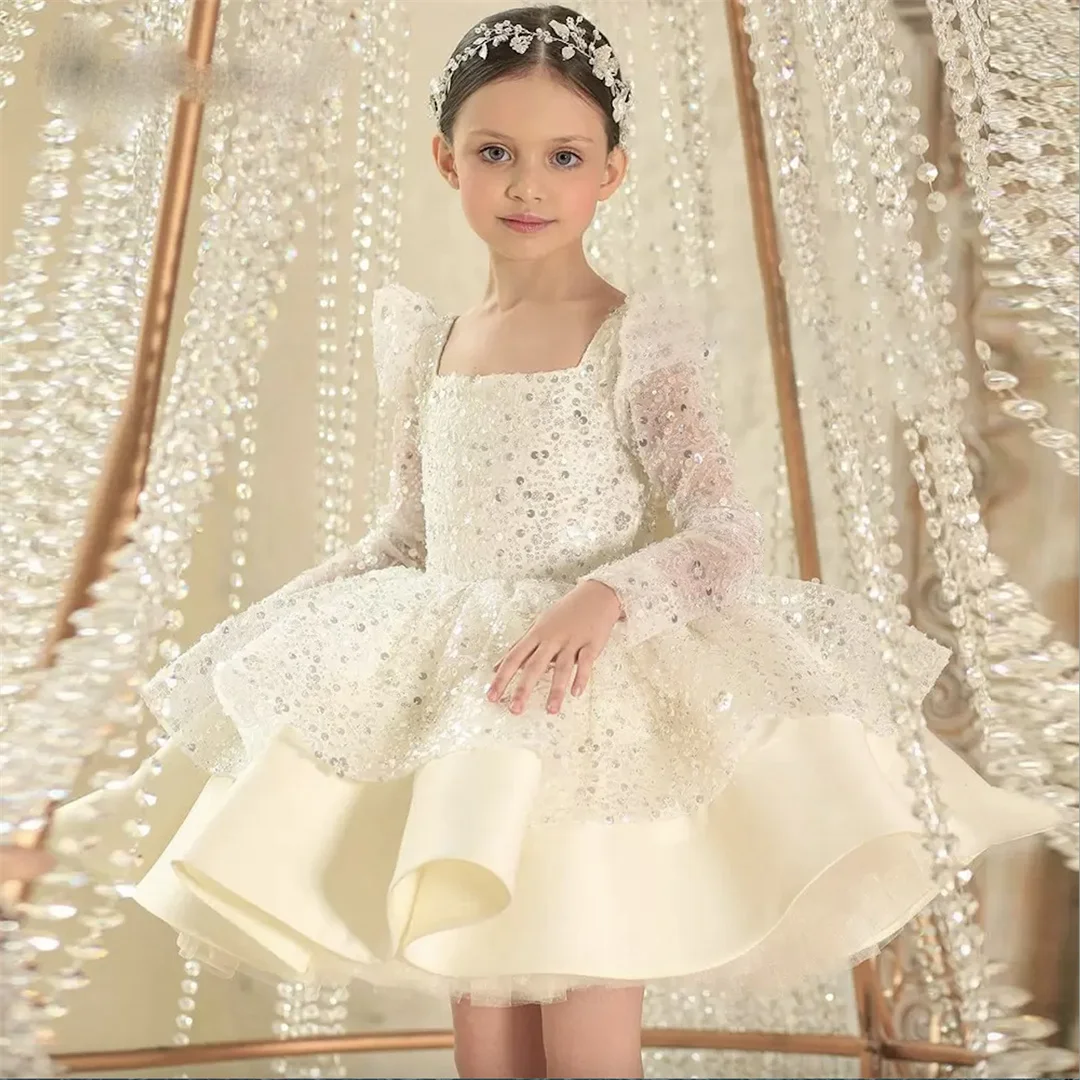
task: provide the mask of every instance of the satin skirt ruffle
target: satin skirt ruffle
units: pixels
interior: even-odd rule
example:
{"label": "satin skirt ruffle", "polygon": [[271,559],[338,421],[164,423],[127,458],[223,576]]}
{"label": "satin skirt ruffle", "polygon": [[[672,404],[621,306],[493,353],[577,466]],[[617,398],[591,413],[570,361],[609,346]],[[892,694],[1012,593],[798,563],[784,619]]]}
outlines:
{"label": "satin skirt ruffle", "polygon": [[[935,889],[890,724],[879,645],[870,614],[854,598],[822,586],[762,578],[724,612],[633,646],[616,629],[586,693],[552,717],[543,710],[545,684],[521,717],[483,697],[495,661],[568,586],[549,581],[463,583],[396,568],[272,597],[216,629],[149,684],[146,699],[175,735],[129,784],[65,807],[56,821],[58,834],[114,824],[95,851],[129,846],[119,830],[125,817],[149,818],[136,900],[179,932],[182,950],[225,972],[241,968],[273,978],[341,985],[353,979],[494,1003],[557,1000],[576,987],[674,981],[771,994],[840,969],[875,951],[931,900]],[[991,845],[1041,831],[1056,820],[1050,809],[989,785],[932,736],[929,758],[966,861]],[[925,692],[948,657],[945,651],[912,630],[898,648]],[[132,801],[143,781],[158,793],[149,815]]]}

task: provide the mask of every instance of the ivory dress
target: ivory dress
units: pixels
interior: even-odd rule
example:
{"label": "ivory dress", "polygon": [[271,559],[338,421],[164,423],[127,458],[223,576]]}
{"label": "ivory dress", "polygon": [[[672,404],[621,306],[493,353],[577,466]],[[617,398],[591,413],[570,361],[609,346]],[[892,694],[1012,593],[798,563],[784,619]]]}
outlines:
{"label": "ivory dress", "polygon": [[[375,299],[375,349],[380,391],[396,418],[390,491],[367,538],[215,628],[146,685],[145,699],[173,736],[151,768],[157,797],[137,901],[180,931],[182,951],[227,971],[240,966],[277,977],[339,985],[353,978],[494,1002],[556,1000],[576,986],[677,980],[774,990],[848,964],[896,933],[935,894],[891,724],[874,620],[860,599],[827,586],[762,576],[760,518],[733,485],[731,462],[701,376],[711,354],[695,321],[662,297],[634,295],[606,321],[575,369],[471,376],[436,372],[450,324],[422,298],[392,286]],[[609,584],[626,609],[584,692],[554,717],[545,711],[546,680],[519,717],[484,697],[496,661],[545,609],[586,576]],[[932,736],[929,751],[966,860],[990,845],[1047,828],[1054,816],[1040,805],[992,787]],[[948,660],[948,651],[911,629],[900,650],[924,693]]]}

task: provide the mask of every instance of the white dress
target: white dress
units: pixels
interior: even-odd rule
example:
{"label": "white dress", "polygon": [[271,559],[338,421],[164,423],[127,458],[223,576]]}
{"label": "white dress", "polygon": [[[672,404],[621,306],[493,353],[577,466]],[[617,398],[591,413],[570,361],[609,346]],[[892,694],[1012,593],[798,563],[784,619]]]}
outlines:
{"label": "white dress", "polygon": [[[760,519],[733,486],[730,457],[700,376],[710,354],[695,321],[663,298],[635,295],[607,320],[575,369],[472,376],[435,373],[450,323],[421,298],[395,286],[377,295],[375,345],[380,391],[396,418],[390,490],[371,532],[359,543],[217,627],[146,685],[145,698],[173,738],[149,768],[159,772],[138,902],[179,930],[182,950],[226,971],[239,966],[276,977],[338,985],[354,978],[495,1002],[554,1000],[583,985],[700,980],[767,991],[845,966],[896,933],[934,894],[901,758],[896,754],[874,619],[860,599],[827,586],[762,576]],[[494,664],[544,610],[586,576],[611,585],[625,609],[583,695],[549,716],[544,681],[521,716],[485,699]],[[930,752],[964,857],[1052,824],[1051,810],[990,786],[936,738]],[[949,653],[912,629],[900,648],[923,693],[932,686]]]}

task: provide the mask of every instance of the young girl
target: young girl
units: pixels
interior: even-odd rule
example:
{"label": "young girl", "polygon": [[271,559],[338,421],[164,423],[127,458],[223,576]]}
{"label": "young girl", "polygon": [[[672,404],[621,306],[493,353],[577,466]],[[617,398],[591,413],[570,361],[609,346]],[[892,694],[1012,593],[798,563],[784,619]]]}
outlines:
{"label": "young girl", "polygon": [[[704,385],[709,366],[739,360],[713,354],[699,325],[670,297],[621,294],[587,264],[581,241],[599,202],[615,196],[627,168],[620,136],[630,94],[607,39],[570,9],[550,7],[507,10],[468,32],[435,85],[434,163],[491,255],[487,285],[476,307],[452,319],[400,286],[382,291],[374,309],[379,390],[395,421],[391,486],[372,530],[362,541],[216,628],[147,685],[146,700],[175,736],[154,764],[158,799],[138,901],[180,930],[184,952],[227,970],[240,965],[291,980],[412,987],[452,997],[458,1071],[468,1077],[641,1076],[640,1023],[644,983],[700,981],[772,991],[874,951],[935,894],[901,759],[895,752],[874,617],[858,599],[824,586],[762,577],[760,519],[733,485],[731,457]],[[991,844],[1045,828],[1049,811],[989,786],[933,738],[929,751],[967,860]],[[947,652],[912,630],[898,648],[925,693],[945,663]]]}

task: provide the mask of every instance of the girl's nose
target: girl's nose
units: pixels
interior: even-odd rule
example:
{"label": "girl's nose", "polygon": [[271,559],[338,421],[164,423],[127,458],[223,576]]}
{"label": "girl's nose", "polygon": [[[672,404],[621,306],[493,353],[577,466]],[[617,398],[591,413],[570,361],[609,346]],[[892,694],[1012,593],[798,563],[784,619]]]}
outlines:
{"label": "girl's nose", "polygon": [[510,180],[508,194],[511,198],[523,201],[533,202],[541,200],[543,196],[542,184],[534,168],[525,165],[515,170]]}

